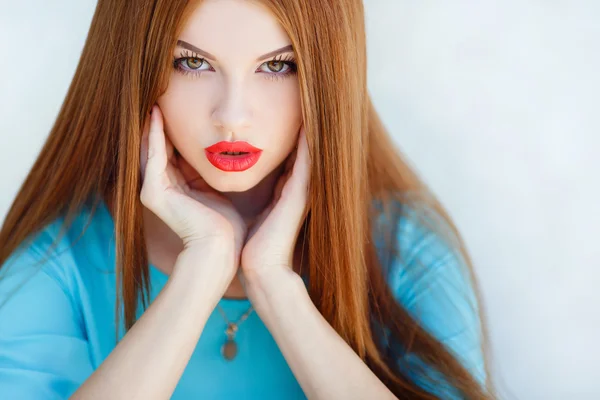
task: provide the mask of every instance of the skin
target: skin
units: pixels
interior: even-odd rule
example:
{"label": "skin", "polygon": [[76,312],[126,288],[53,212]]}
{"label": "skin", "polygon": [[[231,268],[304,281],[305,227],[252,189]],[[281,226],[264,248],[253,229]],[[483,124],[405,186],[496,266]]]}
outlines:
{"label": "skin", "polygon": [[[292,44],[289,37],[269,12],[257,3],[232,0],[209,0],[203,2],[192,14],[178,39],[210,54],[210,56],[186,48],[184,43],[178,44],[173,53],[180,69],[173,67],[167,91],[156,101],[164,117],[164,131],[179,154],[178,164],[187,181],[196,187],[208,185],[229,199],[250,228],[257,217],[271,201],[273,191],[286,161],[296,146],[302,121],[301,103],[295,64],[285,62],[295,57],[292,50],[258,59],[262,55]],[[146,207],[144,211],[145,231],[150,262],[165,273],[170,274],[177,256],[182,250],[182,240],[162,221]],[[203,152],[205,148],[217,142],[243,140],[263,150],[261,158],[252,168],[241,172],[224,172],[211,165]],[[236,276],[223,296],[229,298],[246,298],[240,279]]]}

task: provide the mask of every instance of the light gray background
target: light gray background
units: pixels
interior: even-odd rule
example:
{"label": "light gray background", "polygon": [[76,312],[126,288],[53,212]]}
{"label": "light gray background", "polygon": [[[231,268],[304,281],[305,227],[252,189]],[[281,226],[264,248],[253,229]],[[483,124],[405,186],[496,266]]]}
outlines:
{"label": "light gray background", "polygon": [[[409,1],[403,0],[366,0],[370,90],[378,109],[399,146],[449,209],[466,238],[484,291],[494,351],[495,377],[506,399],[600,399],[600,290],[600,240],[599,181],[600,164],[595,156],[600,147],[600,77],[600,3],[596,0],[502,0]],[[95,6],[92,0],[16,1],[0,0],[0,216],[4,215],[49,131],[72,78]]]}

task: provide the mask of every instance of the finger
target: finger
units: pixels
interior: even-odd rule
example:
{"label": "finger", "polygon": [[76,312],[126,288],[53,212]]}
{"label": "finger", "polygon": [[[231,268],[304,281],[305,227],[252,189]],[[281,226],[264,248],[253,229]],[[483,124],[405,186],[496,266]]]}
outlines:
{"label": "finger", "polygon": [[281,193],[278,200],[264,223],[268,231],[275,232],[284,240],[291,241],[285,245],[292,246],[293,242],[296,238],[299,231],[302,221],[306,216],[306,211],[308,200],[308,190],[310,174],[310,158],[304,130],[299,135],[297,156],[292,170],[286,180],[281,179]]}
{"label": "finger", "polygon": [[151,115],[148,113],[144,122],[144,124],[141,142],[140,151],[140,171],[142,179],[145,175],[145,171],[147,162],[148,154],[148,137],[150,125],[150,121]]}
{"label": "finger", "polygon": [[274,202],[276,202],[280,199],[283,188],[289,179],[291,175],[291,171],[287,171],[282,174],[278,180],[276,185],[274,189]]}
{"label": "finger", "polygon": [[294,167],[294,174],[299,174],[303,180],[307,181],[309,176],[310,170],[310,166],[311,162],[310,157],[306,135],[304,127],[300,130],[298,147],[295,158]]}
{"label": "finger", "polygon": [[[171,164],[176,165],[177,163],[177,152],[176,152],[173,144],[169,137],[163,129],[163,134],[165,138],[165,146],[167,157],[167,158]],[[164,125],[164,119],[163,121],[163,127]],[[161,116],[162,118],[162,113]]]}
{"label": "finger", "polygon": [[303,126],[300,132],[298,140],[298,148],[290,178],[288,180],[282,191],[282,196],[287,196],[286,191],[293,197],[297,197],[305,202],[306,197],[308,193],[308,189],[310,174],[310,165],[311,163],[305,131]]}
{"label": "finger", "polygon": [[152,109],[148,138],[148,148],[147,161],[145,173],[145,178],[156,178],[166,171],[168,157],[167,156],[165,134],[164,136],[162,115],[158,106],[154,105]]}
{"label": "finger", "polygon": [[188,188],[185,179],[181,173],[176,167],[169,163],[166,170],[166,174],[168,178],[168,182],[172,185],[174,185],[181,190],[186,191]]}
{"label": "finger", "polygon": [[292,169],[294,164],[297,157],[297,148],[295,148],[289,155],[284,168],[285,171],[288,171]]}

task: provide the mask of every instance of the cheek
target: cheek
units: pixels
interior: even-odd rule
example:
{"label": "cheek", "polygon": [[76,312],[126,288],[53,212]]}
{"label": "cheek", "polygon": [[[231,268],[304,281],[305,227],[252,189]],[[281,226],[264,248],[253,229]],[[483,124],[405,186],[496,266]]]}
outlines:
{"label": "cheek", "polygon": [[300,96],[297,79],[293,78],[288,78],[283,82],[270,82],[265,84],[259,91],[261,93],[260,106],[266,111],[273,115],[278,116],[287,120],[297,122],[301,115],[301,105]]}
{"label": "cheek", "polygon": [[176,83],[170,85],[168,90],[156,101],[164,114],[164,121],[165,131],[177,149],[183,149],[193,141],[198,139],[197,134],[200,122],[203,117],[203,111],[208,107],[203,102],[203,97],[198,95],[198,89],[194,90],[194,85],[179,85]]}
{"label": "cheek", "polygon": [[[301,104],[297,78],[289,78],[284,81],[270,81],[258,76],[246,89],[246,102],[237,110],[247,114],[251,128],[247,130],[248,138],[271,153],[271,162],[280,162],[294,148],[302,121]],[[196,149],[209,144],[218,138],[218,129],[211,126],[211,111],[220,107],[215,101],[225,88],[219,86],[216,80],[208,80],[192,81],[185,77],[173,76],[169,84],[168,90],[157,100],[165,118],[165,131],[177,149],[192,161],[198,155],[189,153],[191,149]]]}
{"label": "cheek", "polygon": [[288,150],[290,147],[289,143],[294,143],[290,146],[293,147],[302,121],[302,117],[301,102],[299,94],[298,85],[296,80],[290,80],[289,82],[281,83],[272,83],[270,89],[262,91],[267,93],[261,98],[261,102],[257,107],[260,111],[262,123],[265,124],[266,132],[270,132],[269,145],[276,142],[281,148],[282,144]]}

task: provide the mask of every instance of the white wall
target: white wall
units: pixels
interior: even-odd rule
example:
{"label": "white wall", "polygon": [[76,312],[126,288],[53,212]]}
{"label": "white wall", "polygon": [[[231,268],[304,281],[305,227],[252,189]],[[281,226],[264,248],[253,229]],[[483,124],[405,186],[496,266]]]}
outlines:
{"label": "white wall", "polygon": [[551,400],[600,399],[600,260],[600,163],[595,156],[600,149],[600,1],[477,0],[431,1],[367,0],[370,89],[383,118],[398,143],[447,206],[466,237],[480,277],[488,310],[498,379],[507,398]]}
{"label": "white wall", "polygon": [[[600,338],[600,261],[600,206],[600,163],[592,156],[600,147],[600,94],[600,2],[592,0],[516,1],[467,0],[417,2],[397,0],[366,0],[368,33],[370,89],[378,110],[397,142],[436,193],[442,198],[467,239],[484,290],[494,350],[495,375],[507,399],[600,399],[600,350],[597,343]],[[0,216],[4,214],[39,150],[58,111],[73,74],[95,6],[92,0],[67,0],[15,2],[0,1]]]}

